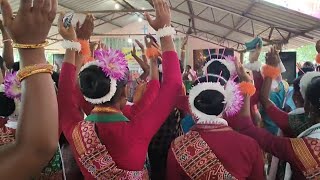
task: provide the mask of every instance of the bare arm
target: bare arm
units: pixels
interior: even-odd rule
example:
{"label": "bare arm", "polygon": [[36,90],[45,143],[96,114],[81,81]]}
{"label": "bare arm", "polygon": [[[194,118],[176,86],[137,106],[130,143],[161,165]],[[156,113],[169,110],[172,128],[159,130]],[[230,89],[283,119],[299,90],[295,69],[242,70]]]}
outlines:
{"label": "bare arm", "polygon": [[[22,100],[18,128],[16,134],[16,142],[10,145],[1,147],[0,154],[0,179],[25,179],[39,173],[52,157],[56,150],[58,141],[58,113],[57,100],[53,83],[50,74],[42,74],[44,73],[31,76],[22,82]],[[46,38],[56,13],[57,4],[56,0],[50,1],[48,0],[41,6],[38,1],[34,1],[34,7],[32,11],[42,12],[41,16],[31,12],[31,1],[21,1],[19,12],[15,19],[12,19],[12,11],[8,2],[4,0],[1,5],[4,21],[12,35],[13,40],[16,42],[30,44],[37,44],[43,42]],[[41,63],[46,63],[46,61],[43,48],[37,49],[18,50],[21,56],[21,68],[28,66]],[[41,30],[37,27],[41,25]]]}
{"label": "bare arm", "polygon": [[3,26],[1,20],[0,25],[1,23],[0,28],[2,35],[3,41],[3,55],[2,55],[5,62],[6,67],[9,69],[11,69],[14,63],[14,59],[12,43],[11,39],[9,35]]}
{"label": "bare arm", "polygon": [[[150,68],[147,62],[147,59],[145,55],[142,56],[143,59],[141,59],[141,58],[137,56],[136,52],[136,48],[134,44],[133,43],[133,48],[131,52],[131,53],[134,58],[138,63],[143,70],[143,72],[140,76],[139,78],[144,81],[146,80],[150,73]],[[140,41],[136,40],[135,41],[140,48],[143,53],[144,51],[144,47]]]}
{"label": "bare arm", "polygon": [[150,62],[151,78],[153,80],[159,80],[159,70],[157,60],[157,58],[153,58],[155,59],[151,59]]}
{"label": "bare arm", "polygon": [[181,50],[180,60],[182,64],[182,67],[184,67],[184,65],[186,50],[185,51],[188,40],[188,34],[184,39],[182,43]]}
{"label": "bare arm", "polygon": [[150,68],[148,64],[146,63],[140,58],[136,55],[133,55],[133,56],[143,70],[143,73],[140,75],[140,79],[145,81],[149,75],[150,73]]}
{"label": "bare arm", "polygon": [[[246,93],[244,96],[244,102],[243,106],[240,111],[239,116],[242,117],[251,117],[250,104],[250,95],[249,97]],[[252,80],[249,75],[245,72],[244,68],[241,63],[240,63],[238,59],[237,59],[236,63],[236,67],[238,75],[241,81],[248,82],[252,82]]]}
{"label": "bare arm", "polygon": [[269,77],[265,77],[263,82],[260,94],[260,102],[265,109],[269,108],[273,104],[269,98],[270,96],[270,92],[272,81],[273,80]]}

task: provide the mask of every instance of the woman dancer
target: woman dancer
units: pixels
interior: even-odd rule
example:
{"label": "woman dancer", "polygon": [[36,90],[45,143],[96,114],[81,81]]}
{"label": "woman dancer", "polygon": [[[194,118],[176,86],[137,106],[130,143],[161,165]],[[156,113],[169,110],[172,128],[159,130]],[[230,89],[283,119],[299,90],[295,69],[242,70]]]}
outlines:
{"label": "woman dancer", "polygon": [[[168,158],[167,178],[176,180],[183,179],[264,179],[262,154],[258,145],[253,139],[242,135],[231,129],[228,125],[227,121],[222,118],[223,114],[236,113],[237,107],[241,107],[242,103],[242,96],[240,93],[239,86],[232,81],[228,81],[223,77],[218,75],[208,74],[207,76],[201,77],[195,82],[193,87],[190,91],[189,100],[192,114],[196,120],[196,124],[189,133],[178,138],[172,143]],[[245,73],[242,68],[241,78]],[[247,96],[246,91],[241,91]]]}
{"label": "woman dancer", "polygon": [[[160,30],[161,43],[163,52],[164,80],[158,96],[154,102],[142,112],[129,121],[120,111],[126,103],[125,87],[127,78],[127,66],[121,52],[112,50],[104,51],[100,51],[97,57],[99,59],[84,66],[79,74],[81,90],[87,100],[96,105],[91,115],[84,122],[79,113],[78,109],[72,98],[72,93],[75,86],[75,69],[74,65],[75,51],[68,48],[66,54],[60,77],[59,94],[59,103],[64,104],[68,107],[60,112],[62,129],[69,142],[73,147],[73,152],[77,160],[82,172],[87,179],[117,179],[121,178],[134,179],[142,179],[144,174],[143,168],[149,143],[152,137],[164,121],[174,106],[175,98],[179,92],[182,84],[179,69],[179,62],[176,54],[171,36],[174,31],[170,26],[170,9],[167,3],[162,0],[154,0],[156,12],[156,19],[152,20],[148,14],[146,16],[151,26],[156,30]],[[66,40],[73,41],[77,38],[71,30],[62,35]],[[110,53],[108,57],[104,53]],[[85,138],[88,134],[90,139]],[[105,61],[106,57],[110,62]]]}

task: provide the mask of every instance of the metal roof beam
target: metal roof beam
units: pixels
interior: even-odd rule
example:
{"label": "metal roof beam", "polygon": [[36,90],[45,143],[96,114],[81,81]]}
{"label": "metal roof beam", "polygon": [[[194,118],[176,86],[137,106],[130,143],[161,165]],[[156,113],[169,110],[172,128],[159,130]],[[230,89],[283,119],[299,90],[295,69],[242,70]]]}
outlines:
{"label": "metal roof beam", "polygon": [[254,37],[253,34],[233,28],[221,23],[210,20],[199,16],[190,14],[186,12],[175,8],[170,8],[173,10],[179,13],[183,14],[187,16],[192,17],[196,19],[204,21],[210,24],[222,27],[226,29],[233,30],[236,32],[246,35],[250,37]]}
{"label": "metal roof beam", "polygon": [[[254,0],[253,1],[249,6],[242,14],[243,15],[244,15],[248,14],[255,5],[257,2]],[[243,22],[244,18],[242,16],[236,24],[234,28],[239,29],[241,28],[239,27],[238,26]],[[224,37],[228,37],[231,33],[232,35],[233,30],[231,30],[225,35],[224,36]],[[246,23],[247,22],[245,22],[242,26]]]}
{"label": "metal roof beam", "polygon": [[195,20],[193,16],[195,15],[194,10],[192,4],[190,0],[186,0],[187,2],[189,11],[192,16],[191,19],[192,23],[192,27],[194,31],[194,34],[198,34],[197,33],[195,25]]}
{"label": "metal roof beam", "polygon": [[[201,36],[202,37],[195,35],[191,35],[193,34],[189,35],[190,36],[194,38],[199,39],[206,42],[216,45],[226,48],[230,48],[229,47],[219,44],[207,38],[205,38]],[[185,34],[187,33],[179,30],[176,31],[183,34]],[[238,52],[240,51],[237,49],[233,49]]]}
{"label": "metal roof beam", "polygon": [[[225,38],[222,37],[209,32],[198,29],[196,29],[199,33],[203,33],[206,34],[219,38],[223,38],[223,39],[234,43],[243,44],[243,43],[236,41],[231,39]],[[183,27],[188,27],[188,26],[178,22],[172,21],[173,24],[176,24]]]}
{"label": "metal roof beam", "polygon": [[[213,8],[216,9],[226,12],[242,17],[248,18],[255,21],[260,22],[273,27],[276,25],[285,26],[278,23],[279,22],[274,22],[274,20],[271,24],[270,21],[271,20],[267,20],[262,17],[257,18],[253,17],[250,16],[250,17],[246,14],[242,14],[233,10],[224,8],[225,7],[216,6],[218,5],[210,4],[206,3],[201,0],[189,0],[195,3],[201,4],[202,5],[208,7],[208,6]],[[305,34],[307,32],[301,31],[296,31],[288,29],[281,27],[277,27],[278,29],[289,32],[296,34],[300,34],[298,35],[307,38],[312,39],[314,38]]]}
{"label": "metal roof beam", "polygon": [[[96,25],[94,26],[97,27],[98,27],[105,24],[110,23],[110,25],[112,21],[120,18],[125,16],[129,14],[130,13],[125,13],[127,14],[124,14],[120,16],[113,18],[107,21],[102,22],[104,23],[100,23]],[[59,34],[60,33],[55,33],[57,34],[54,34],[48,37],[48,39],[52,39],[54,36],[58,36]],[[55,44],[60,41],[56,41],[54,42],[49,44],[48,46]],[[105,17],[115,14],[113,13],[105,16],[103,17]]]}

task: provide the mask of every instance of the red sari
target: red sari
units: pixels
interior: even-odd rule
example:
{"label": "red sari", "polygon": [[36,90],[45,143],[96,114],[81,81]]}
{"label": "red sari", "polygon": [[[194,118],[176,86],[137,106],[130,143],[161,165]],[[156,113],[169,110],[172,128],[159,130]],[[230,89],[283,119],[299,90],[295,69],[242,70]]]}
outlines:
{"label": "red sari", "polygon": [[[167,117],[175,105],[175,97],[180,93],[182,82],[179,69],[179,62],[176,52],[164,52],[163,57],[163,64],[164,68],[163,83],[158,95],[152,104],[127,122],[101,123],[95,123],[96,131],[102,144],[106,146],[106,148],[110,154],[118,168],[131,171],[140,171],[143,169],[149,143],[154,134],[155,134]],[[58,99],[59,107],[59,118],[62,129],[67,139],[71,146],[79,167],[86,179],[95,179],[88,170],[80,161],[80,158],[76,149],[79,146],[73,137],[73,132],[78,124],[83,121],[82,117],[73,94],[75,88],[75,66],[64,62],[60,75]]]}
{"label": "red sari", "polygon": [[[228,176],[229,178],[242,180],[246,179],[259,180],[265,179],[264,174],[262,154],[258,144],[252,139],[246,136],[240,134],[234,131],[229,126],[217,127],[213,125],[206,125],[211,127],[210,129],[202,128],[203,125],[196,125],[194,129],[190,133],[195,134],[199,134],[206,143],[213,154],[209,155],[205,155],[202,153],[199,157],[198,155],[205,147],[201,141],[197,141],[193,135],[188,134],[180,137],[173,142],[168,156],[167,175],[167,179],[171,180],[194,179],[199,179],[203,180],[216,179],[223,180],[222,176]],[[186,163],[185,156],[177,156],[175,149],[178,147],[181,151],[184,147],[187,153],[180,153],[181,155],[186,154],[190,159],[188,164],[190,169],[182,168],[183,163]],[[188,146],[188,143],[193,141],[197,142],[192,146]],[[181,138],[186,138],[182,144],[181,143]],[[181,159],[184,159],[182,164],[180,158]],[[200,169],[196,170],[197,167],[201,167]],[[193,159],[188,156],[194,156]],[[200,173],[194,174],[199,171]],[[212,158],[206,158],[207,156]]]}

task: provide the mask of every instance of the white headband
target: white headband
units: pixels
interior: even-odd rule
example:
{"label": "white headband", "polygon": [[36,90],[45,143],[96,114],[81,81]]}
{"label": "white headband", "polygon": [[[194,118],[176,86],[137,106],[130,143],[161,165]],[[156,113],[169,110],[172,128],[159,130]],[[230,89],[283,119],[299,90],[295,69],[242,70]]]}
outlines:
{"label": "white headband", "polygon": [[[113,78],[109,77],[111,81],[110,82],[110,88],[109,93],[108,93],[104,96],[100,98],[95,99],[89,98],[85,96],[84,97],[84,98],[86,101],[96,105],[98,104],[102,104],[111,101],[111,100],[115,94],[117,89],[117,80]],[[93,61],[88,63],[87,63],[80,69],[80,73],[87,68],[91,66],[98,66],[98,62],[97,61]],[[80,86],[81,88],[81,83]]]}
{"label": "white headband", "polygon": [[207,72],[207,68],[208,68],[210,64],[216,61],[221,63],[221,64],[225,65],[228,70],[230,73],[230,77],[234,76],[237,73],[236,70],[235,64],[226,59],[227,60],[221,59],[213,59],[209,61],[208,61],[203,68],[203,72]]}

